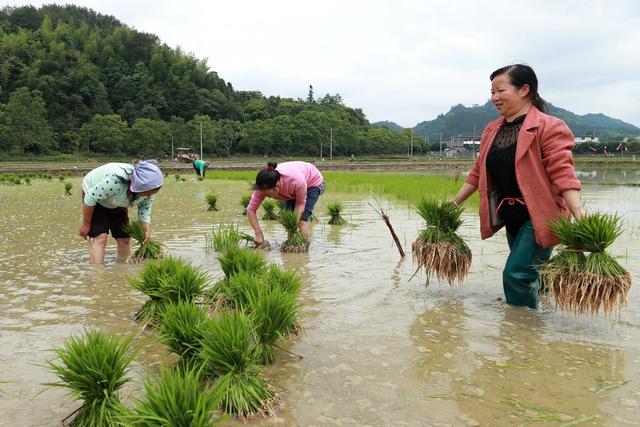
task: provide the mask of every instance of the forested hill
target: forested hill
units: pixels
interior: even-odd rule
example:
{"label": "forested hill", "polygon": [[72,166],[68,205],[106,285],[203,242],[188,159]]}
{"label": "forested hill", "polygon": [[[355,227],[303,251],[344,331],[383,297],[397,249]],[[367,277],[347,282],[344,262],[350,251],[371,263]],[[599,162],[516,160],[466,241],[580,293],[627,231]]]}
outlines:
{"label": "forested hill", "polygon": [[[470,135],[474,132],[474,125],[476,134],[480,134],[487,123],[500,117],[490,101],[481,106],[466,107],[460,104],[452,107],[448,113],[439,115],[436,119],[419,123],[414,129],[416,133],[424,136],[428,135],[433,142],[439,137],[439,133],[443,131],[443,137],[446,141],[452,136],[463,134]],[[567,110],[549,104],[548,113],[565,121],[575,135],[595,135],[602,139],[619,139],[625,136],[640,136],[640,128],[625,122],[600,114],[577,115]]]}
{"label": "forested hill", "polygon": [[158,157],[170,154],[172,145],[199,148],[200,128],[202,123],[205,155],[262,154],[273,156],[319,155],[322,142],[326,148],[333,135],[333,155],[380,153],[406,153],[408,141],[406,136],[384,129],[372,127],[361,110],[345,106],[339,94],[316,97],[311,86],[301,88],[302,98],[292,99],[263,95],[259,92],[237,90],[212,70],[205,61],[161,43],[157,36],[136,31],[116,19],[82,7],[49,5],[41,7],[5,7],[0,12],[0,154],[80,153],[123,154]]}

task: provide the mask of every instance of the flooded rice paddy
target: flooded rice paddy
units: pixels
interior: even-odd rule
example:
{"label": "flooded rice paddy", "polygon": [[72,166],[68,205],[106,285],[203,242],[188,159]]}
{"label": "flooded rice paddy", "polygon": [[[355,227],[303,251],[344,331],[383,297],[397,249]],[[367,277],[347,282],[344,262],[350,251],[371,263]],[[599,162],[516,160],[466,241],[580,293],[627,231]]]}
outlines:
{"label": "flooded rice paddy", "polygon": [[[281,254],[275,245],[266,257],[288,269],[297,269],[307,279],[303,291],[305,334],[292,341],[290,350],[305,357],[300,360],[283,352],[266,374],[284,400],[275,418],[252,421],[252,425],[332,426],[518,425],[533,422],[557,425],[640,425],[640,254],[640,189],[632,187],[587,185],[582,195],[589,210],[616,211],[624,217],[625,233],[612,248],[634,279],[628,309],[615,319],[561,314],[547,301],[538,312],[510,307],[502,303],[501,269],[508,250],[503,234],[481,242],[477,215],[470,209],[462,232],[473,252],[472,270],[464,285],[453,289],[434,280],[426,288],[424,274],[409,280],[415,270],[411,259],[400,260],[387,229],[368,203],[376,204],[367,194],[324,194],[319,203],[311,248],[308,254]],[[136,275],[142,266],[115,264],[115,243],[111,239],[105,266],[88,266],[88,245],[76,235],[80,219],[80,178],[74,178],[73,196],[65,196],[62,183],[36,180],[29,185],[0,187],[0,426],[53,426],[79,406],[62,391],[42,385],[56,380],[44,363],[54,355],[48,351],[89,326],[125,335],[139,330],[132,317],[146,298],[129,287],[127,278]],[[239,220],[242,229],[250,230],[239,203],[241,194],[249,193],[247,183],[217,180],[176,182],[170,176],[153,209],[153,236],[166,244],[171,255],[182,256],[216,276],[222,276],[214,253],[205,251],[205,235],[215,223]],[[138,352],[133,383],[126,389],[125,400],[140,392],[140,379],[168,359],[152,331],[138,334],[134,342]],[[408,252],[422,222],[405,201],[381,201]],[[328,226],[324,204],[341,199],[351,226]],[[276,244],[285,238],[279,223],[263,223],[267,239]],[[213,189],[220,195],[221,212],[206,212],[205,194]]]}

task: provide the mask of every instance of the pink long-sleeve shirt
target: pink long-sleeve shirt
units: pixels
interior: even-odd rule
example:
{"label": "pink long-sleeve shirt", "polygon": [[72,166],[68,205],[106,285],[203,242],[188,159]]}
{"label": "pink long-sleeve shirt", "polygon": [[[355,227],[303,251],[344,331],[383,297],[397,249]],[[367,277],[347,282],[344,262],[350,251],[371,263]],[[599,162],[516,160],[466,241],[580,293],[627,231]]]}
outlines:
{"label": "pink long-sleeve shirt", "polygon": [[[307,196],[307,189],[311,187],[318,187],[322,185],[324,181],[323,177],[317,168],[312,164],[301,161],[291,161],[278,164],[276,169],[280,174],[280,188],[278,194],[274,197],[280,200],[295,200],[295,206],[305,205]],[[259,207],[266,196],[264,191],[258,190],[254,190],[247,211],[256,212]]]}
{"label": "pink long-sleeve shirt", "polygon": [[[537,242],[544,247],[550,247],[558,243],[558,239],[548,225],[548,221],[557,219],[561,215],[566,216],[570,213],[561,194],[566,190],[581,190],[581,184],[576,175],[573,163],[572,150],[575,143],[573,134],[563,121],[543,113],[533,106],[529,110],[518,135],[515,160],[516,178],[528,210],[534,229]],[[501,227],[491,223],[489,197],[494,188],[486,167],[486,158],[495,136],[506,119],[502,118],[489,123],[482,134],[479,156],[465,181],[478,188],[480,199],[479,211],[480,215],[481,238],[485,239],[493,235]]]}

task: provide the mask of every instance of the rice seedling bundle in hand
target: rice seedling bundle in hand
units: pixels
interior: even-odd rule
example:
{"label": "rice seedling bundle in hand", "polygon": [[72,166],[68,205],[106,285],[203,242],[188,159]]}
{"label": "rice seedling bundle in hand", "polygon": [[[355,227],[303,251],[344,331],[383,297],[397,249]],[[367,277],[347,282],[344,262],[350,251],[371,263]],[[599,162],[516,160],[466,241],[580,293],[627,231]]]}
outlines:
{"label": "rice seedling bundle in hand", "polygon": [[72,426],[109,426],[116,425],[120,415],[126,411],[119,398],[118,392],[129,380],[126,375],[130,369],[133,357],[129,349],[131,338],[119,340],[113,335],[108,336],[97,330],[87,330],[83,337],[73,337],[66,341],[63,348],[54,349],[59,361],[47,361],[52,371],[59,377],[61,381],[47,385],[68,388],[74,398],[83,401],[82,407],[77,411],[68,425]]}
{"label": "rice seedling bundle in hand", "polygon": [[252,196],[250,195],[243,195],[241,198],[240,204],[243,208],[242,216],[247,214],[247,208],[251,200]]}
{"label": "rice seedling bundle in hand", "polygon": [[123,418],[123,425],[134,427],[158,427],[175,426],[206,427],[214,425],[224,420],[224,417],[216,417],[215,413],[220,405],[219,398],[214,392],[212,387],[206,386],[199,369],[194,368],[173,370],[162,368],[158,379],[145,382],[146,398],[138,401],[132,413]]}
{"label": "rice seedling bundle in hand", "polygon": [[274,392],[259,373],[259,367],[256,363],[255,357],[256,339],[250,319],[245,313],[237,312],[233,314],[222,312],[208,324],[202,342],[201,358],[204,364],[205,373],[219,378],[214,386],[215,394],[221,400],[220,409],[227,413],[236,415],[241,418],[246,418],[259,414],[271,414],[274,397]]}
{"label": "rice seedling bundle in hand", "polygon": [[141,221],[138,220],[130,221],[124,228],[124,229],[133,239],[137,241],[137,247],[134,253],[127,262],[134,263],[140,263],[147,259],[162,259],[165,255],[165,251],[162,245],[158,242],[152,239],[145,242],[145,233]]}
{"label": "rice seedling bundle in hand", "polygon": [[422,230],[412,245],[413,257],[418,264],[418,269],[424,267],[426,271],[428,280],[431,273],[435,273],[439,280],[445,280],[452,286],[457,280],[460,284],[468,273],[472,258],[471,251],[463,239],[456,233],[463,222],[461,218],[463,209],[448,201],[439,201],[423,197],[416,205],[417,212],[426,221],[426,228]]}
{"label": "rice seedling bundle in hand", "polygon": [[275,211],[278,206],[278,201],[271,199],[265,199],[262,204],[262,207],[264,211],[263,220],[278,220],[279,214]]}
{"label": "rice seedling bundle in hand", "polygon": [[298,217],[295,212],[287,210],[282,210],[280,213],[280,217],[279,221],[286,230],[289,237],[281,244],[281,252],[307,252],[309,247],[309,243],[302,234],[299,229],[298,221]]}
{"label": "rice seedling bundle in hand", "polygon": [[327,204],[327,211],[330,217],[328,224],[333,225],[343,225],[348,222],[341,216],[342,209],[343,211],[343,206],[342,202],[337,201]]}
{"label": "rice seedling bundle in hand", "polygon": [[211,192],[206,195],[206,199],[208,206],[208,210],[211,211],[217,211],[219,210],[217,205],[218,201],[218,195],[213,192]]}
{"label": "rice seedling bundle in hand", "polygon": [[189,263],[180,258],[169,257],[163,260],[146,263],[138,279],[130,280],[131,286],[150,297],[136,314],[136,320],[153,325],[157,324],[169,305],[184,302],[192,303],[201,297],[207,285],[209,279],[208,275]]}
{"label": "rice seedling bundle in hand", "polygon": [[631,276],[606,250],[622,232],[619,216],[595,212],[584,216],[577,221],[562,217],[549,224],[561,243],[556,255],[540,267],[540,272],[542,284],[552,292],[557,306],[564,310],[579,313],[597,313],[602,309],[606,315],[622,310],[626,305],[631,283]]}

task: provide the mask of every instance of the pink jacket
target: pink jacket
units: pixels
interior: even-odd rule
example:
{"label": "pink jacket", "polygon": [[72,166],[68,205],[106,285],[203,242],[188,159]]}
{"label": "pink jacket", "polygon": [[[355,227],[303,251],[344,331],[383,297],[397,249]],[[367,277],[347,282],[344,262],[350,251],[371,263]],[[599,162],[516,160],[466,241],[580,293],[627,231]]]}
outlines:
{"label": "pink jacket", "polygon": [[[324,182],[323,177],[317,168],[312,164],[301,161],[280,162],[275,169],[280,173],[280,190],[276,197],[278,200],[295,200],[295,206],[305,205],[306,201],[308,188],[321,186]],[[259,208],[265,197],[264,191],[254,190],[247,211],[255,212]]]}
{"label": "pink jacket", "polygon": [[[565,202],[561,195],[566,190],[581,190],[581,183],[576,177],[573,161],[572,152],[575,142],[573,134],[563,121],[543,113],[533,106],[529,110],[518,135],[515,163],[516,178],[530,215],[538,244],[544,247],[551,247],[559,242],[546,221],[556,219],[559,215],[568,216],[569,212]],[[496,233],[501,227],[492,224],[489,209],[489,194],[495,189],[486,169],[486,158],[493,141],[501,125],[506,121],[503,117],[488,124],[484,130],[481,139],[479,156],[469,173],[465,181],[470,184],[478,187],[480,199],[480,218],[481,238],[485,239]]]}

